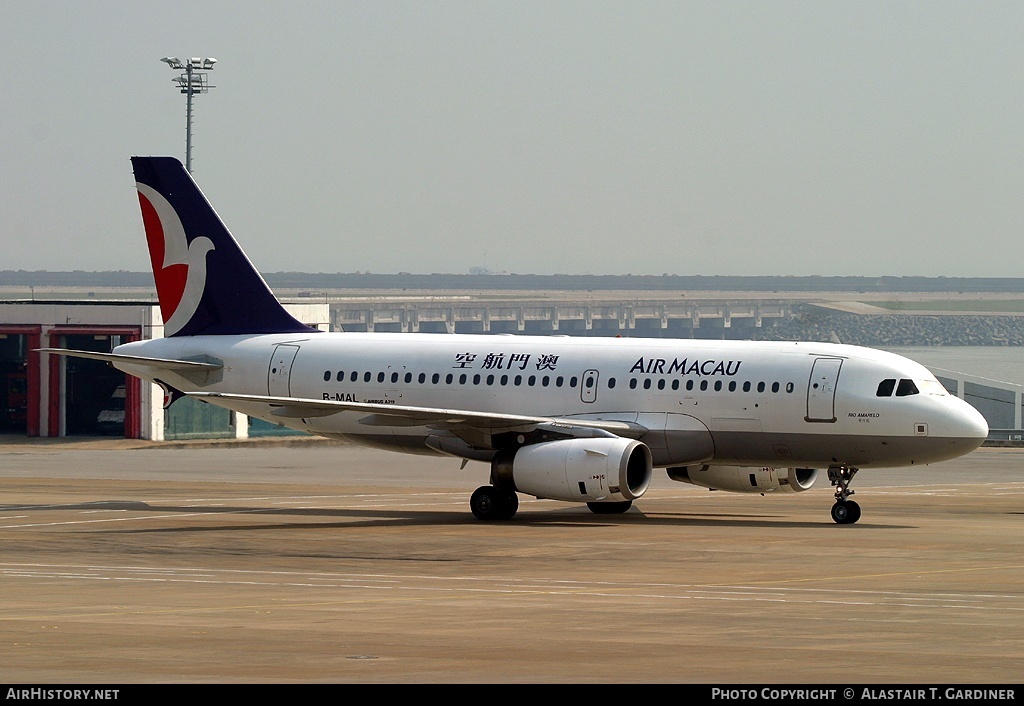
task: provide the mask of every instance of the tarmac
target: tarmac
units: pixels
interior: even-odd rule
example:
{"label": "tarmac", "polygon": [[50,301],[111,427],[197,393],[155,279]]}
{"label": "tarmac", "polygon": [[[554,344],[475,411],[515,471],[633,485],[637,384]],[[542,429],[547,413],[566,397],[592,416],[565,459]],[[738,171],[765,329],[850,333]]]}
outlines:
{"label": "tarmac", "polygon": [[3,436],[0,440],[0,682],[25,684],[300,683],[826,684],[1019,684],[1024,663],[1024,449],[985,447],[959,460],[923,467],[861,471],[852,485],[865,514],[856,526],[835,526],[829,515],[833,492],[824,477],[806,493],[764,497],[714,492],[673,482],[658,470],[648,493],[624,516],[593,515],[584,507],[521,496],[520,512],[511,522],[481,523],[469,513],[469,494],[488,478],[487,466],[444,457],[408,456],[313,439],[159,443],[116,439],[33,439]]}

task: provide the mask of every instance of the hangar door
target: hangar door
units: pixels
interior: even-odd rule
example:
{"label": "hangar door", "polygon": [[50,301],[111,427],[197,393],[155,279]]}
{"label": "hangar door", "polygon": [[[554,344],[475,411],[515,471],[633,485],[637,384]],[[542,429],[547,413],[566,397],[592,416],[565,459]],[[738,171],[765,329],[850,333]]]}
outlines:
{"label": "hangar door", "polygon": [[28,335],[16,333],[0,333],[0,433],[9,433],[26,434],[28,429],[29,386],[28,379]]}
{"label": "hangar door", "polygon": [[[67,357],[65,361],[64,378],[64,434],[73,436],[109,434],[119,436],[124,436],[126,375],[103,361],[79,358]],[[110,335],[68,335],[64,337],[64,347],[80,350],[108,352],[119,340],[112,344]]]}
{"label": "hangar door", "polygon": [[[141,386],[138,379],[127,375],[102,361],[62,356],[50,355],[49,388],[50,392],[48,432],[49,436],[80,435],[112,435],[136,438],[141,435]],[[52,328],[50,343],[56,347],[102,352],[109,352],[120,343],[140,339],[139,327],[83,327]]]}

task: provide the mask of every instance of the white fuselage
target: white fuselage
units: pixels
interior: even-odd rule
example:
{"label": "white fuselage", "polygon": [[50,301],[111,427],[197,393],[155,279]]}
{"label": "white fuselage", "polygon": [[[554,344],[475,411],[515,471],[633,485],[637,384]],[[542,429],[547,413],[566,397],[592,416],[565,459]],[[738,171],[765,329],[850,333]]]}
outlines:
{"label": "white fuselage", "polygon": [[[160,374],[161,381],[187,392],[214,392],[578,419],[614,420],[628,424],[651,450],[656,467],[706,463],[749,466],[899,466],[945,460],[977,447],[988,433],[985,421],[975,409],[945,391],[926,368],[901,356],[855,346],[815,343],[486,335],[326,333],[181,337],[129,343],[116,348],[115,353],[221,363],[224,369],[205,375]],[[406,452],[429,453],[437,450],[479,460],[489,459],[490,443],[455,438],[435,425],[387,424],[361,410],[305,418],[276,416],[272,405],[259,402],[221,403],[243,413],[320,435],[343,436],[359,442]],[[118,363],[124,371],[153,381],[154,370]]]}

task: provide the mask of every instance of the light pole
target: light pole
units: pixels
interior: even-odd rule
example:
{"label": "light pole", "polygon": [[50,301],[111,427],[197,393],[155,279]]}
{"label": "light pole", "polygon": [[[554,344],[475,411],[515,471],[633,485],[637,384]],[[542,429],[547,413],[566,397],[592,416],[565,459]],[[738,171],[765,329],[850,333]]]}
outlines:
{"label": "light pole", "polygon": [[194,94],[207,93],[209,89],[215,87],[207,83],[207,75],[212,69],[217,60],[213,58],[203,58],[193,57],[184,62],[176,57],[165,57],[160,60],[168,64],[172,69],[185,72],[173,80],[173,81],[187,97],[186,144],[186,170],[191,174],[192,118],[192,98]]}

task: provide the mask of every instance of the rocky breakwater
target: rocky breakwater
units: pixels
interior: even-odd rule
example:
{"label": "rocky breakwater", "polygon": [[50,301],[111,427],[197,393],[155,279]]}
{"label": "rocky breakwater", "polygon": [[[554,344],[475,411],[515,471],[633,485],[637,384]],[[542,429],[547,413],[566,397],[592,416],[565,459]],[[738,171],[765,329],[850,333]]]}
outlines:
{"label": "rocky breakwater", "polygon": [[1024,316],[945,315],[857,314],[824,310],[816,307],[800,307],[791,318],[777,321],[773,326],[759,329],[758,340],[806,340],[831,341],[834,335],[843,343],[868,346],[888,347],[895,346],[1024,346]]}

